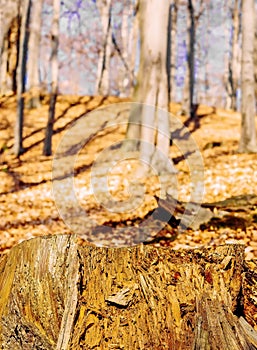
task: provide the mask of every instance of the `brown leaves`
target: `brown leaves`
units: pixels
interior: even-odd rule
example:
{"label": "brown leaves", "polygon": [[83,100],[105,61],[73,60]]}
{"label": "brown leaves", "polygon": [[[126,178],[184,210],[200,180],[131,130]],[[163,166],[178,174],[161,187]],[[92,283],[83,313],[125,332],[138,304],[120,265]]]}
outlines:
{"label": "brown leaves", "polygon": [[[147,220],[158,205],[156,199],[160,194],[160,182],[156,174],[144,179],[145,193],[138,207],[131,211],[115,212],[109,210],[95,197],[90,184],[91,167],[100,151],[124,139],[126,127],[122,126],[117,128],[99,132],[97,136],[85,145],[76,164],[75,190],[80,204],[88,217],[93,218],[99,227],[93,228],[89,224],[82,239],[87,239],[87,233],[94,233],[100,240],[113,241],[115,245],[123,244],[119,229],[123,228],[127,243],[137,237],[143,237],[148,243],[158,246],[169,246],[173,248],[218,245],[231,242],[245,243],[247,258],[257,257],[257,162],[256,155],[236,154],[240,129],[240,119],[238,114],[220,110],[213,114],[213,109],[201,106],[199,110],[202,115],[200,128],[194,131],[192,135],[199,145],[205,163],[205,176],[204,213],[208,212],[216,217],[223,211],[223,216],[188,230],[178,235],[177,228],[186,203],[190,200],[191,185],[190,180],[190,170],[185,160],[173,144],[170,149],[172,157],[182,158],[176,166],[179,171],[177,175],[177,189],[179,202],[173,203],[170,197],[168,203],[159,198],[159,209],[154,212],[152,219]],[[40,108],[26,111],[25,140],[26,153],[22,155],[19,162],[9,153],[13,140],[13,127],[16,116],[15,98],[1,98],[1,114],[5,123],[5,129],[0,129],[0,138],[6,146],[1,154],[0,177],[0,238],[1,251],[23,240],[39,235],[65,233],[71,232],[59,216],[52,193],[52,158],[41,157],[48,106],[44,102]],[[99,106],[103,103],[120,102],[116,98],[61,96],[58,98],[56,132],[53,139],[54,149],[58,144],[61,137],[73,120],[86,111]],[[116,164],[109,175],[108,184],[111,200],[122,201],[130,196],[130,184],[133,179],[134,163],[126,161]],[[174,104],[172,107],[175,113],[180,107]]]}

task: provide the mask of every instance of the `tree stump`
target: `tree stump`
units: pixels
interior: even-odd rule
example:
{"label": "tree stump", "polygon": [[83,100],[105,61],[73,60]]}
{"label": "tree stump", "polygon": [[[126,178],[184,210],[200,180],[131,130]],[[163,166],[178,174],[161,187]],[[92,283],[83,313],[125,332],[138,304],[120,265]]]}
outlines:
{"label": "tree stump", "polygon": [[64,350],[73,349],[123,349],[127,350],[144,349],[202,349],[220,349],[224,350],[247,349],[257,349],[257,333],[243,316],[243,290],[246,291],[248,307],[250,308],[251,301],[249,289],[243,287],[250,275],[245,272],[244,255],[244,245],[226,245],[215,248],[196,250],[174,250],[141,245],[130,248],[105,248],[79,245],[76,236],[57,235],[32,239],[12,248],[8,255],[3,256],[0,261],[0,339],[1,349],[11,350],[52,349]]}

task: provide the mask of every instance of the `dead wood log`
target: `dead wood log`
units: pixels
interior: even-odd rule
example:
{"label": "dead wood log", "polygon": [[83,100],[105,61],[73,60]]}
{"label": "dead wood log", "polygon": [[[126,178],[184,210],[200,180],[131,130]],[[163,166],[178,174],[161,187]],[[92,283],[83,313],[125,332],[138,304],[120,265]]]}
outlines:
{"label": "dead wood log", "polygon": [[257,333],[241,315],[242,285],[244,270],[244,245],[226,245],[221,247],[198,250],[174,250],[141,245],[131,248],[104,248],[78,245],[76,236],[58,235],[48,237],[32,239],[12,248],[8,255],[2,257],[0,261],[0,341],[1,349],[23,350],[32,349],[77,349],[123,349],[127,350],[144,349],[183,349],[223,349],[257,349]]}
{"label": "dead wood log", "polygon": [[245,271],[243,275],[243,286],[242,290],[243,298],[243,305],[244,313],[246,317],[246,319],[257,331],[257,259],[253,259],[255,260],[247,261],[245,263]]}

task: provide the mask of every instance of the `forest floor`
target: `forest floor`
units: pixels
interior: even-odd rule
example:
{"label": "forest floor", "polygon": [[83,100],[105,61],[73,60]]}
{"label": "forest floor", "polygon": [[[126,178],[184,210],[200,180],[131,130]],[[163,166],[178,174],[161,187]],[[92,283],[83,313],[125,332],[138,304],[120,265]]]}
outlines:
{"label": "forest floor", "polygon": [[[177,227],[167,227],[159,234],[159,239],[151,242],[157,246],[169,246],[175,249],[182,248],[213,246],[228,243],[236,243],[245,244],[246,259],[257,257],[257,155],[237,154],[238,143],[240,135],[240,113],[203,106],[199,107],[197,121],[189,122],[186,117],[179,116],[180,104],[171,104],[171,112],[176,115],[176,119],[188,125],[191,137],[196,143],[200,151],[203,162],[204,178],[203,203],[214,203],[212,208],[221,208],[226,211],[222,219],[212,221],[195,229],[189,229],[179,232]],[[69,227],[60,215],[60,205],[53,194],[53,158],[42,155],[45,127],[48,114],[48,102],[46,97],[38,109],[25,109],[24,141],[25,153],[17,159],[11,153],[14,141],[13,136],[16,116],[16,102],[14,96],[0,97],[0,252],[7,252],[13,245],[36,236],[68,233],[75,233],[74,225]],[[157,205],[154,195],[160,196],[160,177],[154,174],[144,179],[145,193],[141,202],[132,210],[109,210],[102,204],[97,187],[92,190],[92,170],[99,154],[107,150],[111,159],[117,143],[124,139],[126,128],[121,122],[109,127],[97,120],[89,127],[93,130],[82,147],[75,149],[78,154],[74,168],[74,181],[77,200],[85,212],[84,219],[79,223],[78,232],[83,243],[89,231],[100,232],[99,240],[103,243],[114,238],[108,237],[113,234],[112,228],[138,227],[147,216]],[[54,152],[65,132],[71,128],[75,120],[79,120],[96,108],[104,105],[113,104],[122,101],[115,97],[94,97],[58,96],[53,141]],[[129,198],[130,182],[134,180],[134,161],[120,160],[112,164],[108,179],[109,198],[123,201]],[[189,202],[192,190],[192,170],[188,164],[186,155],[181,154],[175,142],[170,148],[170,154],[178,171],[175,176],[179,201]],[[63,187],[63,197],[69,203],[69,190]],[[117,246],[122,242],[116,237]],[[100,176],[98,186],[101,186]],[[81,224],[85,225],[82,231]],[[130,234],[128,229],[125,234]]]}

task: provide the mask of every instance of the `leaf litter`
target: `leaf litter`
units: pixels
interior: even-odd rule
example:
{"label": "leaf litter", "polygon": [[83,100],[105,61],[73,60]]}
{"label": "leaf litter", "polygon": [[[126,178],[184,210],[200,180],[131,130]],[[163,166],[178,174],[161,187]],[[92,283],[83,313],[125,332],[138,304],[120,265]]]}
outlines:
{"label": "leaf litter", "polygon": [[[204,163],[204,190],[203,203],[207,203],[212,213],[223,212],[223,217],[216,217],[194,229],[189,229],[179,232],[177,219],[174,215],[168,223],[157,218],[148,219],[158,206],[156,196],[161,196],[160,178],[154,173],[136,185],[144,186],[144,198],[139,198],[136,207],[131,208],[129,202],[134,192],[131,188],[136,162],[123,161],[115,163],[108,174],[107,188],[109,192],[106,199],[105,191],[101,192],[101,177],[99,177],[99,188],[92,188],[91,179],[91,171],[97,155],[104,149],[123,140],[125,136],[125,126],[101,130],[81,149],[74,168],[75,177],[74,181],[77,198],[88,218],[95,223],[94,228],[90,222],[79,239],[82,244],[110,244],[116,246],[134,244],[138,240],[145,240],[147,244],[169,247],[173,249],[212,246],[228,243],[245,244],[246,259],[257,258],[257,155],[237,154],[238,141],[240,136],[240,117],[239,113],[204,106],[200,106],[198,113],[198,125],[184,117],[179,117],[188,127],[201,152]],[[57,234],[74,234],[61,218],[52,193],[52,157],[42,157],[44,130],[47,120],[48,100],[44,99],[40,108],[31,110],[25,110],[24,141],[25,153],[17,159],[10,153],[14,142],[13,133],[16,116],[16,104],[14,95],[0,98],[1,117],[0,130],[0,251],[4,253],[17,243],[37,236]],[[53,147],[55,151],[61,138],[75,120],[87,112],[104,104],[120,102],[122,100],[115,97],[104,98],[99,96],[93,97],[59,96],[58,100]],[[189,201],[192,188],[189,166],[186,159],[173,144],[170,148],[170,155],[173,159],[179,172],[176,176],[178,197],[180,203]],[[128,205],[127,211],[108,210],[108,200]],[[173,103],[170,110],[175,114],[180,111],[180,105]],[[69,193],[69,189],[63,188],[64,194]]]}

